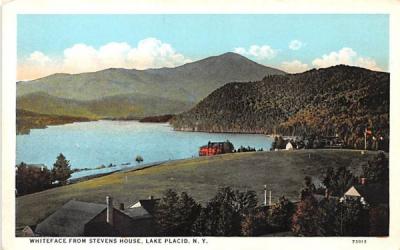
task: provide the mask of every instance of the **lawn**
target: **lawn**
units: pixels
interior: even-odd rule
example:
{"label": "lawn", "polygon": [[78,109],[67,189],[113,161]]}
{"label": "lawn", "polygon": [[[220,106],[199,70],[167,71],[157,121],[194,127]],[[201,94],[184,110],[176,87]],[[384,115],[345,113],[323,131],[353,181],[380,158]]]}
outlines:
{"label": "lawn", "polygon": [[361,166],[377,152],[369,152],[362,154],[356,150],[300,150],[298,151],[261,152],[239,153],[197,158],[170,162],[140,170],[125,172],[120,172],[109,175],[20,197],[16,198],[16,225],[19,229],[26,225],[35,225],[68,201],[72,199],[91,202],[104,203],[107,195],[112,195],[116,208],[120,202],[126,206],[134,203],[139,199],[144,199],[151,195],[159,198],[166,189],[171,188],[179,192],[185,191],[197,200],[203,204],[213,196],[220,187],[230,186],[236,189],[256,191],[260,202],[263,200],[263,188],[264,184],[268,185],[268,189],[272,190],[273,202],[283,195],[294,200],[298,198],[298,192],[302,185],[303,178],[307,175],[312,176],[316,184],[324,169],[331,167],[347,166],[354,174],[359,175],[361,171]]}

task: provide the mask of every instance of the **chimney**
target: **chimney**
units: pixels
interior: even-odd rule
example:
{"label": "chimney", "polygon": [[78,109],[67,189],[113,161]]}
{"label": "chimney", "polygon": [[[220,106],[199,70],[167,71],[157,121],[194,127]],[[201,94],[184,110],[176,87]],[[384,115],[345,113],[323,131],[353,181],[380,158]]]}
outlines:
{"label": "chimney", "polygon": [[362,185],[366,185],[367,181],[367,178],[362,177],[361,179],[360,177],[360,184]]}
{"label": "chimney", "polygon": [[120,203],[119,208],[119,210],[122,210],[123,212],[124,208],[124,203]]}
{"label": "chimney", "polygon": [[106,196],[106,203],[107,207],[106,222],[111,225],[113,225],[113,201],[111,197],[110,196]]}

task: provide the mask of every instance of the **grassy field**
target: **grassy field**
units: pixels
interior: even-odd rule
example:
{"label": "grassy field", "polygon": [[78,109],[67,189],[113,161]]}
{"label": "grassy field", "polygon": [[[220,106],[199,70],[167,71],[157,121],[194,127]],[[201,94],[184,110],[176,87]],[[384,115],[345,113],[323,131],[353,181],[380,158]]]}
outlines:
{"label": "grassy field", "polygon": [[16,224],[17,228],[38,223],[68,201],[72,199],[91,202],[104,203],[106,195],[111,195],[114,199],[115,205],[124,202],[126,206],[151,195],[159,198],[166,189],[171,188],[179,192],[185,191],[202,203],[207,201],[214,196],[219,187],[229,186],[242,190],[255,190],[261,203],[263,196],[263,185],[267,184],[272,191],[273,201],[283,195],[292,199],[298,199],[298,192],[302,185],[303,178],[307,175],[312,176],[317,182],[325,168],[330,167],[348,166],[357,176],[360,172],[362,164],[367,162],[377,152],[368,152],[363,155],[357,150],[301,150],[299,151],[257,152],[230,154],[175,161],[136,171],[114,173],[110,175],[82,182],[16,198]]}

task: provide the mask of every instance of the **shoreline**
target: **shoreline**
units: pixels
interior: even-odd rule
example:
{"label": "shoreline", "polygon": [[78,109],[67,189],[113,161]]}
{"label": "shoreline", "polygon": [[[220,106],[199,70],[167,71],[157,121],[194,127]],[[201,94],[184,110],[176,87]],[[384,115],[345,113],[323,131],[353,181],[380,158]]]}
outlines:
{"label": "shoreline", "polygon": [[[212,131],[202,130],[182,129],[178,129],[174,128],[170,122],[162,122],[144,121],[140,121],[144,119],[125,119],[103,118],[94,119],[90,118],[86,118],[89,120],[78,120],[83,117],[77,117],[76,116],[77,120],[60,123],[54,124],[47,124],[42,127],[34,127],[29,129],[29,131],[33,129],[45,129],[52,126],[62,126],[62,125],[78,123],[85,122],[110,121],[123,122],[137,122],[145,124],[147,123],[150,124],[167,124],[171,127],[173,131],[178,132],[188,132],[186,133],[194,132],[198,133],[225,134],[236,134],[259,135],[264,135],[268,137],[274,137],[279,135],[277,134],[265,134],[262,132],[235,131]],[[30,133],[22,133],[22,131],[18,132],[17,130],[17,135],[25,135]],[[297,136],[291,136],[281,135],[282,137],[287,138],[293,138]],[[70,118],[74,118],[76,117],[72,117]]]}
{"label": "shoreline", "polygon": [[[264,135],[268,137],[274,137],[280,135],[278,134],[266,134],[262,132],[258,132],[240,131],[211,131],[203,130],[185,129],[179,129],[175,128],[169,123],[173,129],[173,131],[180,132],[185,132],[192,133],[190,132],[202,133],[206,133],[219,134],[217,133],[224,134],[240,134],[259,135]],[[291,136],[281,135],[282,137],[287,138],[293,138],[298,136]]]}
{"label": "shoreline", "polygon": [[[71,179],[69,179],[69,185],[97,178],[120,172],[130,172],[140,170],[160,165],[164,163],[172,162],[177,160],[167,160],[165,161],[153,162],[136,166],[125,167],[107,172],[103,173],[92,174],[84,176]],[[91,169],[88,171],[92,171],[97,169]],[[184,159],[178,159],[181,160],[186,160]],[[81,171],[84,172],[85,170]]]}

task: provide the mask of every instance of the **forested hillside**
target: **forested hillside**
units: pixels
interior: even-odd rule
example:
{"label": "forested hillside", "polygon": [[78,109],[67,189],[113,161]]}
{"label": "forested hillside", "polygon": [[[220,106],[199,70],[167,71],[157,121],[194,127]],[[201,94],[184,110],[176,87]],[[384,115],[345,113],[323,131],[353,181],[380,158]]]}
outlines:
{"label": "forested hillside", "polygon": [[71,100],[71,99],[55,97],[42,92],[28,94],[17,98],[17,108],[43,114],[86,117],[92,119],[110,118],[121,119],[129,119],[133,118],[137,119],[152,115],[160,115],[168,113],[177,113],[185,111],[191,108],[195,104],[160,97],[134,94],[128,94],[105,97],[98,100]]}
{"label": "forested hillside", "polygon": [[90,119],[83,117],[78,117],[50,115],[42,114],[37,113],[19,109],[16,109],[16,130],[17,134],[28,134],[31,129],[45,128],[49,125],[57,125],[76,122],[81,122],[90,121]]}
{"label": "forested hillside", "polygon": [[171,122],[175,130],[222,132],[242,132],[293,135],[321,135],[330,136],[338,134],[349,145],[359,147],[363,145],[364,132],[365,128],[371,129],[375,138],[381,137],[388,138],[389,134],[389,73],[376,72],[361,68],[341,65],[324,69],[312,70],[299,74],[267,76],[263,80],[255,82],[232,82],[216,90],[189,111],[176,116]]}

